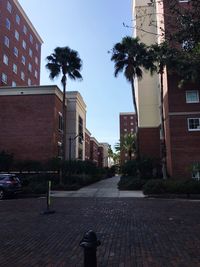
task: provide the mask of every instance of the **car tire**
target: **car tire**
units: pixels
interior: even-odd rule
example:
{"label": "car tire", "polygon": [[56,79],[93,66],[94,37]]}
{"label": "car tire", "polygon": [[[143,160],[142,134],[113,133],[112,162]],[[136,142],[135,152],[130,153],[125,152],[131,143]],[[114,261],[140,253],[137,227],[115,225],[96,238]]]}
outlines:
{"label": "car tire", "polygon": [[5,194],[3,189],[1,187],[0,190],[0,200],[2,200],[4,198]]}

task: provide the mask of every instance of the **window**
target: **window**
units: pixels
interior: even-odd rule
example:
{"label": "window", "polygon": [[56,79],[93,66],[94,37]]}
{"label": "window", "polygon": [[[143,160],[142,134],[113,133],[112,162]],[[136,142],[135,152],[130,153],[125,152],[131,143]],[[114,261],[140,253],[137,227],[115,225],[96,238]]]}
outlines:
{"label": "window", "polygon": [[192,178],[196,180],[200,180],[200,171],[197,171],[192,173]]}
{"label": "window", "polygon": [[58,125],[58,129],[61,131],[63,131],[63,118],[62,113],[59,112],[59,118]]}
{"label": "window", "polygon": [[35,57],[35,63],[38,64],[38,59],[39,58]]}
{"label": "window", "polygon": [[22,55],[22,59],[21,60],[22,64],[26,65],[25,64],[26,60],[25,56]]}
{"label": "window", "polygon": [[26,43],[23,39],[22,44],[22,46],[25,50],[26,48]]}
{"label": "window", "polygon": [[179,0],[180,4],[182,2],[189,2],[189,0]]}
{"label": "window", "polygon": [[14,48],[14,54],[17,58],[18,56],[18,50],[15,46]]}
{"label": "window", "polygon": [[2,82],[6,84],[7,84],[7,75],[4,73],[2,73]]}
{"label": "window", "polygon": [[35,78],[38,78],[38,73],[35,69],[34,77],[35,75]]}
{"label": "window", "polygon": [[24,80],[25,80],[25,76],[24,72],[21,71],[21,79]]}
{"label": "window", "polygon": [[133,130],[135,129],[131,128],[131,132],[135,131]]}
{"label": "window", "polygon": [[19,35],[18,31],[15,30],[15,36],[16,40],[20,41],[19,40]]}
{"label": "window", "polygon": [[127,132],[127,129],[125,127],[124,132]]}
{"label": "window", "polygon": [[29,47],[29,56],[32,57],[33,52],[32,51]]}
{"label": "window", "polygon": [[12,87],[16,87],[16,82],[14,81],[12,81]]}
{"label": "window", "polygon": [[23,29],[24,34],[27,34],[27,28],[24,24]]}
{"label": "window", "polygon": [[28,86],[31,86],[31,79],[29,77],[28,82]]}
{"label": "window", "polygon": [[125,153],[125,157],[128,157],[128,153]]}
{"label": "window", "polygon": [[32,71],[32,66],[29,62],[28,67],[28,69],[31,73]]}
{"label": "window", "polygon": [[7,5],[7,9],[11,14],[12,10],[12,6],[8,0]]}
{"label": "window", "polygon": [[8,65],[8,58],[4,53],[3,58],[3,63],[7,65]]}
{"label": "window", "polygon": [[39,47],[38,43],[36,43],[36,49],[38,52]]}
{"label": "window", "polygon": [[16,14],[16,23],[19,24],[20,24],[20,18],[18,14]]}
{"label": "window", "polygon": [[62,143],[60,142],[58,142],[58,158],[61,158],[62,160]]}
{"label": "window", "polygon": [[17,74],[17,65],[15,64],[13,64],[13,72]]}
{"label": "window", "polygon": [[133,120],[133,116],[131,116],[130,119]]}
{"label": "window", "polygon": [[11,24],[8,18],[6,20],[6,27],[9,31],[10,30]]}
{"label": "window", "polygon": [[9,39],[6,35],[4,38],[4,43],[9,49]]}
{"label": "window", "polygon": [[188,118],[188,130],[191,131],[200,131],[200,118]]}
{"label": "window", "polygon": [[79,138],[78,137],[79,144],[82,144],[83,142],[83,120],[79,115],[79,117],[78,124],[79,122],[78,126],[78,130]]}
{"label": "window", "polygon": [[199,92],[196,90],[192,90],[194,91],[186,91],[186,103],[198,103],[199,101]]}
{"label": "window", "polygon": [[29,39],[32,44],[33,42],[33,37],[30,33]]}
{"label": "window", "polygon": [[124,120],[128,119],[127,118],[127,116],[124,116]]}

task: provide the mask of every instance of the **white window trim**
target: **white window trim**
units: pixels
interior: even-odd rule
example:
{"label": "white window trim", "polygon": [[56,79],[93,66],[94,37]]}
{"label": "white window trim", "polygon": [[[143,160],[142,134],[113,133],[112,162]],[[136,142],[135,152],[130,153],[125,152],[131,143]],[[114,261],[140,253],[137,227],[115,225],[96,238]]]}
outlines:
{"label": "white window trim", "polygon": [[13,63],[13,71],[16,75],[17,73],[17,65]]}
{"label": "white window trim", "polygon": [[[6,84],[7,84],[7,75],[4,73],[2,73],[2,77],[1,78],[3,83]],[[4,80],[4,78],[5,78],[5,79]]]}
{"label": "white window trim", "polygon": [[4,54],[3,57],[3,63],[6,65],[8,65],[8,56]]}
{"label": "white window trim", "polygon": [[199,126],[200,124],[200,118],[196,118],[198,117],[194,118],[189,118],[187,119],[188,125],[188,131],[200,131],[200,125],[199,128],[195,129],[190,129],[189,126],[189,120],[194,119],[198,119],[199,121]]}
{"label": "white window trim", "polygon": [[[190,90],[186,91],[186,103],[199,103],[199,91],[197,90]],[[187,98],[187,94],[192,92],[197,92],[197,99],[198,97],[197,101],[189,101]]]}
{"label": "white window trim", "polygon": [[19,33],[16,29],[15,32],[15,39],[19,41]]}
{"label": "white window trim", "polygon": [[11,14],[12,12],[12,6],[8,0],[7,2],[7,9]]}

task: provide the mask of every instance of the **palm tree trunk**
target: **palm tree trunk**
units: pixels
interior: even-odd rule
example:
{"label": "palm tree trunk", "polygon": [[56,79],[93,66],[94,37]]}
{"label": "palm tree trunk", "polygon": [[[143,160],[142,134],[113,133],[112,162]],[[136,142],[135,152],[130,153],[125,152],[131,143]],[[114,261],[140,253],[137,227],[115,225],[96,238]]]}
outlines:
{"label": "palm tree trunk", "polygon": [[138,113],[136,101],[135,92],[134,79],[131,80],[132,93],[133,101],[133,105],[135,110],[136,122],[136,156],[139,160],[140,157],[139,148],[139,140],[138,125]]}
{"label": "palm tree trunk", "polygon": [[64,172],[64,163],[66,159],[66,107],[65,103],[66,99],[66,77],[67,76],[63,75],[62,80],[61,79],[63,86],[63,98],[62,105],[63,121],[63,127],[62,144],[62,169],[60,177],[60,184],[63,184]]}
{"label": "palm tree trunk", "polygon": [[163,82],[163,77],[164,71],[165,70],[161,69],[160,74],[161,93],[160,97],[161,99],[160,116],[161,114],[161,155],[162,167],[162,171],[163,179],[167,179],[166,162],[166,148],[165,133],[164,116],[164,103]]}

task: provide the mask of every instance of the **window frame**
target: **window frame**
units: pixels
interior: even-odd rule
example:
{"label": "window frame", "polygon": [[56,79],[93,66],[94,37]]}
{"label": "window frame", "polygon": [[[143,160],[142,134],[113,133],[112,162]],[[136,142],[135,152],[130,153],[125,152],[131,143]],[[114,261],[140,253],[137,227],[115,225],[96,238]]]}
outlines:
{"label": "window frame", "polygon": [[12,13],[12,6],[10,2],[8,0],[7,2],[7,11],[8,9],[9,13]]}
{"label": "window frame", "polygon": [[[7,75],[5,73],[2,73],[2,75],[1,75],[1,79],[4,84],[7,84]],[[3,77],[5,77],[3,78]],[[4,79],[5,78],[5,79]]]}
{"label": "window frame", "polygon": [[9,19],[7,17],[6,20],[6,27],[9,31],[11,28],[11,23]]}
{"label": "window frame", "polygon": [[15,31],[15,38],[18,42],[19,40],[19,33],[16,29]]}
{"label": "window frame", "polygon": [[8,66],[8,64],[9,60],[7,55],[5,54],[3,54],[3,63]]}
{"label": "window frame", "polygon": [[[192,118],[187,118],[188,130],[189,131],[191,132],[196,131],[200,131],[200,118],[196,117]],[[190,122],[189,121],[192,120],[199,120],[199,128],[191,129],[190,126]]]}
{"label": "window frame", "polygon": [[10,42],[9,38],[6,36],[4,36],[4,45],[8,47],[9,49]]}
{"label": "window frame", "polygon": [[13,68],[12,68],[14,73],[17,74],[17,69],[18,69],[16,64],[14,62],[13,64]]}
{"label": "window frame", "polygon": [[[195,103],[199,103],[199,91],[197,90],[188,90],[185,92],[186,96],[186,103],[188,104]],[[195,101],[190,101],[188,98],[189,93],[193,93],[196,92],[197,94],[197,100]]]}
{"label": "window frame", "polygon": [[14,46],[13,51],[15,56],[18,57],[19,52],[16,46],[15,48]]}
{"label": "window frame", "polygon": [[20,25],[20,16],[17,14],[16,13],[15,19],[17,24]]}

